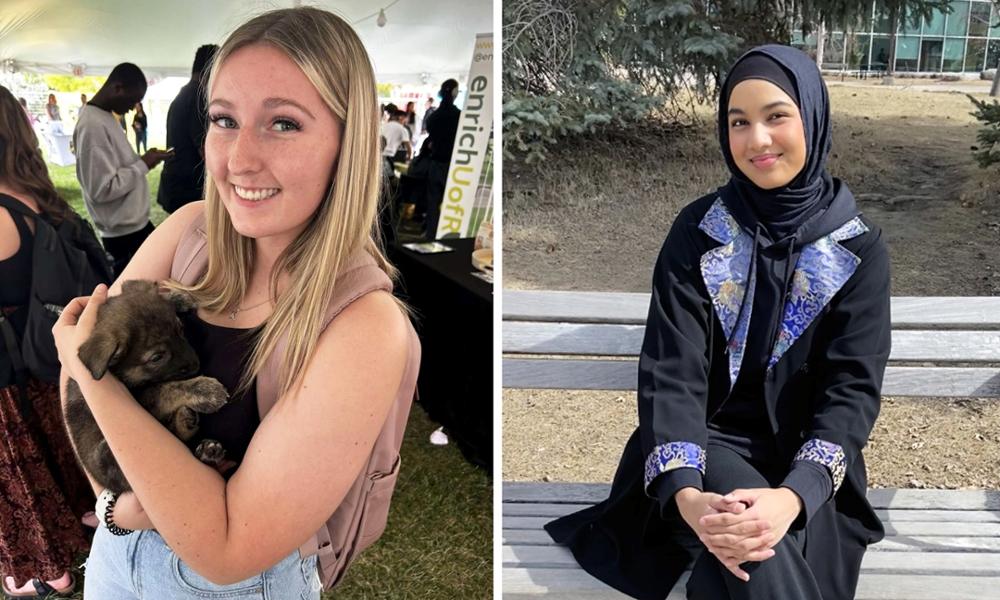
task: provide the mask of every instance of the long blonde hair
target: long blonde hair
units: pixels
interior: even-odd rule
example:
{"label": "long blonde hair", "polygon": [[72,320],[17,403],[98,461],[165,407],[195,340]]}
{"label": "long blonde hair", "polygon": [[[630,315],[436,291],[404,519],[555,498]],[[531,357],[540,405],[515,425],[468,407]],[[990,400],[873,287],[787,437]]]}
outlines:
{"label": "long blonde hair", "polygon": [[[260,329],[239,387],[246,390],[285,335],[288,343],[278,371],[279,395],[286,394],[313,354],[338,276],[351,254],[366,250],[391,278],[397,274],[382,252],[377,217],[380,188],[379,119],[375,76],[366,51],[354,30],[339,16],[310,6],[271,11],[254,18],[231,33],[214,58],[206,89],[210,91],[222,65],[237,49],[256,44],[267,44],[283,52],[302,70],[335,116],[343,123],[339,157],[331,174],[332,184],[306,229],[281,253],[270,274],[270,294],[277,299],[274,311]],[[254,240],[240,235],[233,226],[209,172],[205,172],[205,210],[208,256],[207,272],[194,286],[182,286],[173,281],[172,286],[189,291],[204,309],[213,312],[231,311],[239,306],[249,284],[254,258]],[[278,277],[286,271],[290,283],[281,296],[277,296]]]}

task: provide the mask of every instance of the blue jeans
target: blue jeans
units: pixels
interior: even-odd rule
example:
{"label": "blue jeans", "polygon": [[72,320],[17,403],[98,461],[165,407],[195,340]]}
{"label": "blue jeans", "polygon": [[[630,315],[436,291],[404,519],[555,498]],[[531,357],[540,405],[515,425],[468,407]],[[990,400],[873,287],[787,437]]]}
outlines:
{"label": "blue jeans", "polygon": [[321,587],[316,565],[316,556],[300,559],[298,549],[268,570],[240,582],[228,585],[217,585],[200,576],[171,551],[159,534],[153,530],[138,531],[126,536],[115,536],[100,526],[95,535],[90,555],[86,563],[84,593],[85,600],[145,600],[216,599],[239,600],[319,600]]}

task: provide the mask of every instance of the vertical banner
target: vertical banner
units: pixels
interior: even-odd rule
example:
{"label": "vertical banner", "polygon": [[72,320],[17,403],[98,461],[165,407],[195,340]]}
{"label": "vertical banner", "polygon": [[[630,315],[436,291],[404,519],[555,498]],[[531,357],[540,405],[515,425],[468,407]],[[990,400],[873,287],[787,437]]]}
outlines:
{"label": "vertical banner", "polygon": [[492,217],[492,181],[493,177],[492,144],[493,102],[493,33],[477,34],[467,86],[466,101],[460,117],[443,198],[436,238],[459,238],[474,237],[481,222]]}

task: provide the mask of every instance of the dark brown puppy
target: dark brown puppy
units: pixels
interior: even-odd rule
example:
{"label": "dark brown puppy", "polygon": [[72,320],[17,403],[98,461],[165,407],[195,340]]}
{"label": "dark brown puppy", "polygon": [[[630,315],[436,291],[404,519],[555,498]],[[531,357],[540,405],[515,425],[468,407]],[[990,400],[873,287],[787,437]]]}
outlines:
{"label": "dark brown puppy", "polygon": [[[100,379],[109,371],[121,380],[140,404],[168,429],[184,442],[190,440],[198,430],[199,414],[216,412],[226,404],[229,396],[225,388],[217,379],[195,375],[199,368],[199,359],[184,337],[178,313],[193,310],[195,305],[189,296],[174,292],[160,292],[155,282],[134,280],[124,282],[121,294],[110,298],[100,307],[96,324],[91,336],[80,346],[79,357],[95,379]],[[100,430],[75,381],[68,379],[64,417],[80,461],[94,479],[112,492],[120,493],[131,489]],[[196,455],[205,463],[216,465],[224,458],[224,448],[215,440],[205,440],[196,448]]]}

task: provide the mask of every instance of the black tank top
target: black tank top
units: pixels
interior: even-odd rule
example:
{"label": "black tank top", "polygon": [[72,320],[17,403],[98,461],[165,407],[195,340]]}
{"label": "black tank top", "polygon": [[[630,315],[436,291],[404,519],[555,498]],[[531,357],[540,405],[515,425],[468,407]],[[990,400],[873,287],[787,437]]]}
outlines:
{"label": "black tank top", "polygon": [[[18,338],[23,336],[26,326],[31,284],[34,234],[29,227],[24,216],[18,213],[7,211],[13,219],[20,238],[20,245],[15,254],[0,262],[0,308],[9,320]],[[6,350],[4,344],[0,343],[0,355],[6,355]],[[10,378],[0,372],[0,382],[5,381]],[[0,365],[0,371],[5,369]],[[7,362],[0,359],[0,363]]]}
{"label": "black tank top", "polygon": [[[0,281],[5,283],[0,287],[0,306],[6,307],[26,305],[29,301],[34,236],[26,221],[24,216],[18,213],[7,211],[11,216],[17,229],[20,240],[20,246],[13,256],[0,261]],[[8,281],[16,284],[8,286]]]}
{"label": "black tank top", "polygon": [[238,384],[251,349],[256,337],[256,329],[240,329],[223,327],[206,323],[193,313],[188,313],[183,319],[186,338],[196,351],[201,363],[200,374],[218,379],[231,394],[229,403],[216,413],[200,415],[199,433],[187,443],[193,450],[203,439],[212,439],[220,442],[226,450],[226,459],[240,464],[260,420],[257,402],[255,380],[246,392],[234,397],[232,395]]}

